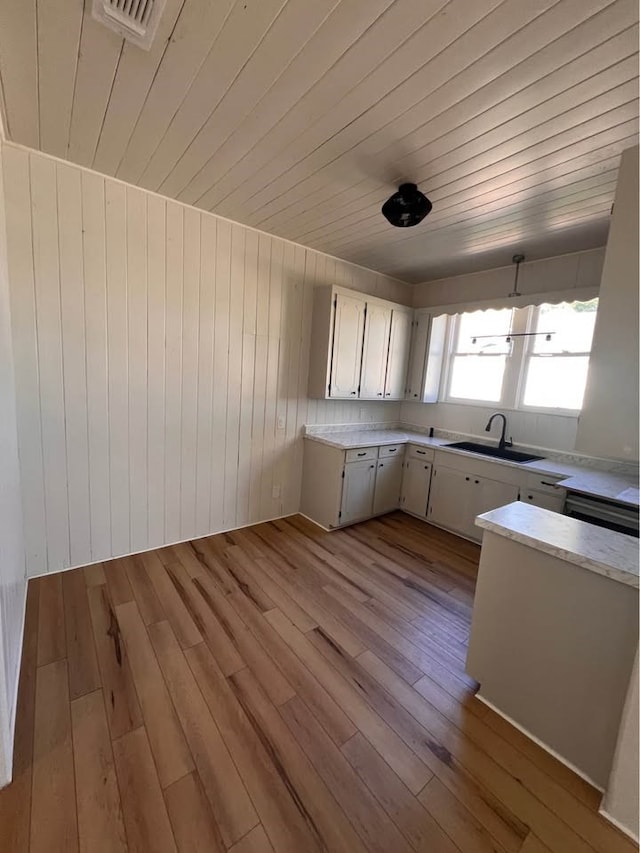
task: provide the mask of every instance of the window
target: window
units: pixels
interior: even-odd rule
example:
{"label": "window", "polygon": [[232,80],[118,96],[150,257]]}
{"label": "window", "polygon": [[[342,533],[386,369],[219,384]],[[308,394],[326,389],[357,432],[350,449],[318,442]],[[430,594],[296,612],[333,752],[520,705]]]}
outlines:
{"label": "window", "polygon": [[589,358],[597,308],[597,299],[584,303],[576,302],[557,305],[544,304],[535,309],[532,324],[535,335],[528,338],[522,404],[527,407],[581,410],[587,378]]}
{"label": "window", "polygon": [[450,368],[449,398],[458,399],[499,402],[501,398],[506,361],[510,351],[510,344],[506,341],[512,327],[513,311],[508,309],[460,314],[455,319],[454,343],[451,355]]}
{"label": "window", "polygon": [[587,302],[564,303],[557,305],[545,304],[522,309],[487,310],[461,314],[451,318],[449,325],[449,353],[446,366],[445,399],[454,402],[499,404],[503,407],[555,411],[579,411],[582,406],[598,302],[597,298]]}

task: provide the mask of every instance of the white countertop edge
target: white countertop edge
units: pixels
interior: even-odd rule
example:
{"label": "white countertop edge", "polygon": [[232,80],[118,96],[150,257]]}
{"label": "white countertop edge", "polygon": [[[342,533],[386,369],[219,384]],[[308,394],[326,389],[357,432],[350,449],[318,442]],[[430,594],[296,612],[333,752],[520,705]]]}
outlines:
{"label": "white countertop edge", "polygon": [[515,502],[477,517],[475,522],[478,527],[612,579],[638,589],[640,585],[639,553],[640,541],[630,536],[593,525],[528,504]]}

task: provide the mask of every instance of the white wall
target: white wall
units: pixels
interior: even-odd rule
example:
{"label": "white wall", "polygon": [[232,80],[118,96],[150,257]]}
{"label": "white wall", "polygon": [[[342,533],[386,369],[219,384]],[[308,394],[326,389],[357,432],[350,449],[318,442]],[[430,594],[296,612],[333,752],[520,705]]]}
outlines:
{"label": "white wall", "polygon": [[6,259],[5,224],[1,173],[0,176],[0,788],[10,780],[14,720],[22,639],[26,582],[16,417],[15,388],[11,339],[9,292]]}
{"label": "white wall", "polygon": [[623,712],[612,769],[602,807],[603,811],[619,825],[628,831],[634,838],[638,839],[640,832],[639,799],[639,769],[638,762],[639,748],[639,726],[640,722],[639,699],[638,653],[636,656]]}
{"label": "white wall", "polygon": [[336,283],[408,303],[412,292],[405,284],[17,146],[3,145],[18,421],[28,573],[33,575],[150,548],[298,511],[302,451],[301,428],[304,423],[398,420],[399,404],[308,400],[306,394],[312,290],[316,283]]}
{"label": "white wall", "polygon": [[493,406],[446,403],[426,404],[408,402],[401,405],[401,421],[422,427],[433,427],[475,436],[488,440],[500,438],[499,424],[494,423],[490,436],[484,430],[491,414],[498,410],[504,412],[507,417],[507,436],[512,436],[515,444],[565,451],[574,450],[578,417],[533,413],[516,410],[509,410]]}
{"label": "white wall", "polygon": [[638,263],[639,193],[638,145],[623,152],[618,178],[613,212],[602,277],[598,315],[596,320],[585,400],[578,430],[577,448],[584,453],[628,460],[639,460],[638,408],[639,404],[638,316],[639,306],[639,267]]}
{"label": "white wall", "polygon": [[[525,263],[520,266],[518,291],[527,297],[590,288],[599,288],[605,253],[604,247]],[[414,287],[414,307],[428,307],[460,304],[460,310],[467,310],[466,306],[475,304],[480,301],[503,299],[513,290],[515,266],[512,264],[504,267],[422,283]]]}

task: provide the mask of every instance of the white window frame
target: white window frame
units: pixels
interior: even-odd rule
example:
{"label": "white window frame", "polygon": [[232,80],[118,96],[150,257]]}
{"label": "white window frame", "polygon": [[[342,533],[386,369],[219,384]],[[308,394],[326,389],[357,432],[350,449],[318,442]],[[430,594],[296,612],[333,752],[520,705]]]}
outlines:
{"label": "white window frame", "polygon": [[[534,414],[539,413],[573,417],[578,417],[582,409],[574,409],[525,405],[524,401],[527,373],[531,357],[535,357],[532,352],[532,339],[524,334],[535,330],[540,305],[513,309],[512,333],[511,351],[506,355],[501,397],[498,401],[475,398],[466,398],[454,397],[450,395],[454,357],[456,353],[454,349],[457,339],[460,313],[449,317],[447,326],[446,353],[443,365],[442,390],[439,401],[459,405],[488,408],[492,407],[508,411],[523,411]],[[572,353],[566,357],[561,354],[544,356],[550,358],[586,356],[590,357],[591,351],[583,353]],[[487,354],[487,358],[496,357]]]}

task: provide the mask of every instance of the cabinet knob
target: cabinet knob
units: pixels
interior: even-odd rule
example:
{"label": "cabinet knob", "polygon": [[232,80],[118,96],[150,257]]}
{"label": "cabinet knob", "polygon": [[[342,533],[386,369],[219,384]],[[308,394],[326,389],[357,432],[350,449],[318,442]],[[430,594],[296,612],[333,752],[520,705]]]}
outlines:
{"label": "cabinet knob", "polygon": [[418,395],[419,394],[415,393],[414,392],[413,397],[417,397]]}
{"label": "cabinet knob", "polygon": [[380,463],[379,465],[380,469],[382,467],[384,467],[384,463]]}
{"label": "cabinet knob", "polygon": [[357,393],[358,392],[354,390],[354,391],[349,392],[352,394],[350,395],[356,395]]}
{"label": "cabinet knob", "polygon": [[377,392],[377,396],[381,396],[384,394],[381,392]]}
{"label": "cabinet knob", "polygon": [[470,481],[470,477],[466,476],[468,477],[465,477],[466,482],[467,481]]}
{"label": "cabinet knob", "polygon": [[476,484],[479,484],[479,480],[474,480],[475,485]]}
{"label": "cabinet knob", "polygon": [[386,396],[390,396],[391,394],[391,392],[387,392],[386,395]]}
{"label": "cabinet knob", "polygon": [[375,468],[375,465],[371,464],[373,465],[370,465],[370,467],[371,469]]}

